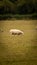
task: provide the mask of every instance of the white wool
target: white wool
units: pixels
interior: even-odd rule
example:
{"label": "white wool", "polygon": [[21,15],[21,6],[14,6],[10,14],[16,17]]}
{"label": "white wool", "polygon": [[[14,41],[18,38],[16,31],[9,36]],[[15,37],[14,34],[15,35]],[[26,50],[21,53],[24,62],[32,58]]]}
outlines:
{"label": "white wool", "polygon": [[20,30],[16,29],[12,29],[11,28],[10,33],[22,33],[22,34],[24,33]]}

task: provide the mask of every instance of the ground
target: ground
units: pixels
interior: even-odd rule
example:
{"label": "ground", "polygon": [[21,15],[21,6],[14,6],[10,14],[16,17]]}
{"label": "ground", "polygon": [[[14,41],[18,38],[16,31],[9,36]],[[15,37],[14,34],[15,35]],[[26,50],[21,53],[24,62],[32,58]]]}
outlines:
{"label": "ground", "polygon": [[[37,20],[4,20],[0,21],[0,65],[37,65],[37,32],[36,28],[37,24]],[[11,35],[9,31],[11,29],[18,29],[23,31],[24,33],[24,35]],[[1,30],[2,30],[2,31],[1,32]]]}

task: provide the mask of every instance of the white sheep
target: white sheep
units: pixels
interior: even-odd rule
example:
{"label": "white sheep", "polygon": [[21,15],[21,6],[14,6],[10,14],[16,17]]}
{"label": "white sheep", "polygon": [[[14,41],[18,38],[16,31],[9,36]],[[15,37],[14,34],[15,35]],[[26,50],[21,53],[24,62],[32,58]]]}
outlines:
{"label": "white sheep", "polygon": [[13,35],[19,35],[24,34],[21,30],[15,29],[10,29],[10,31],[9,32]]}

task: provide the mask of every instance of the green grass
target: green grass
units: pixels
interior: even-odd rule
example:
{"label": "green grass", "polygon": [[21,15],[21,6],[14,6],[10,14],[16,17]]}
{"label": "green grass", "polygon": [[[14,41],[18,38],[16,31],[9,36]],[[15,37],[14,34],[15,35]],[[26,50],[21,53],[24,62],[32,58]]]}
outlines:
{"label": "green grass", "polygon": [[[37,65],[37,33],[36,28],[37,24],[37,20],[6,20],[4,21],[0,21],[0,61],[0,65]],[[24,33],[24,35],[18,35],[14,36],[16,35],[11,35],[9,31],[10,29],[14,29],[14,28],[22,30]],[[2,33],[1,31],[2,29],[3,31]]]}

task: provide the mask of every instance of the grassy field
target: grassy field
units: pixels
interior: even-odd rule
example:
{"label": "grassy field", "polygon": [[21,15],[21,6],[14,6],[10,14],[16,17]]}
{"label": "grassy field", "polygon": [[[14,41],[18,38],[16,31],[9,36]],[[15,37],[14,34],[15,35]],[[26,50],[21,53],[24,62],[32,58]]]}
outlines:
{"label": "grassy field", "polygon": [[[0,21],[0,65],[37,65],[37,32],[36,28],[37,24],[37,20],[4,20],[6,21],[2,20],[4,21]],[[11,35],[9,31],[11,29],[16,29],[14,28],[22,30],[24,33],[24,35]],[[3,31],[3,32],[2,33],[2,31]]]}

